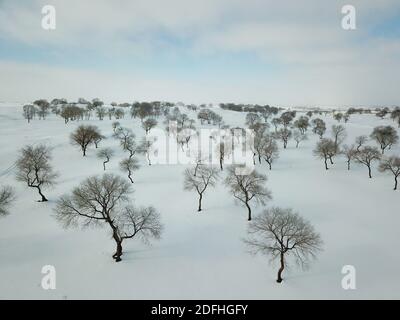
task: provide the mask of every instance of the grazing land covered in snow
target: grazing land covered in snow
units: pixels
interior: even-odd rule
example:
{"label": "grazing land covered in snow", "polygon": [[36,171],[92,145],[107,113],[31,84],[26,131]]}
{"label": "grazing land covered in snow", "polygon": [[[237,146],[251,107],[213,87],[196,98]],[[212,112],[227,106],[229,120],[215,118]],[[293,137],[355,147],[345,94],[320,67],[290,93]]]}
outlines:
{"label": "grazing land covered in snow", "polygon": [[[266,162],[256,163],[256,170],[268,176],[266,185],[272,194],[272,199],[266,203],[266,207],[292,208],[313,225],[324,241],[323,250],[309,270],[304,271],[294,266],[285,271],[283,284],[275,283],[277,264],[269,264],[268,257],[250,254],[242,239],[246,237],[248,224],[246,208],[235,203],[234,199],[222,182],[227,170],[220,172],[221,179],[215,187],[205,190],[202,212],[197,212],[197,193],[184,190],[184,171],[189,166],[177,164],[154,164],[149,166],[144,155],[137,156],[141,168],[134,173],[132,201],[139,206],[154,206],[160,214],[164,229],[161,239],[147,245],[135,239],[124,243],[124,253],[122,262],[115,263],[111,257],[115,247],[108,228],[65,229],[56,221],[53,211],[60,196],[69,193],[87,177],[103,174],[103,166],[93,145],[89,146],[86,157],[82,157],[81,151],[70,143],[70,134],[81,124],[97,125],[105,138],[98,148],[111,147],[115,154],[108,164],[106,172],[128,179],[119,167],[119,162],[127,156],[113,136],[112,119],[99,120],[93,115],[89,120],[71,121],[66,125],[61,117],[51,114],[45,120],[33,119],[29,124],[23,116],[21,104],[0,103],[0,184],[14,187],[16,198],[9,209],[10,214],[0,219],[0,298],[83,299],[310,299],[400,298],[400,253],[398,249],[400,218],[400,190],[393,191],[393,175],[377,171],[378,162],[373,163],[371,180],[366,166],[353,162],[348,172],[345,156],[336,156],[329,170],[325,170],[323,161],[312,154],[320,138],[308,129],[308,140],[301,142],[297,149],[294,139],[289,140],[287,149],[278,140],[279,156],[270,171]],[[15,163],[21,148],[28,144],[36,145],[42,143],[52,147],[52,165],[59,175],[55,186],[45,189],[49,202],[40,202],[36,191],[15,179],[16,169]],[[389,117],[381,119],[372,114],[353,114],[347,123],[341,122],[347,133],[344,144],[352,144],[357,136],[370,134],[375,126],[390,125],[399,130]],[[213,109],[229,127],[245,127],[246,112],[226,111],[214,105]],[[43,290],[41,285],[43,265],[53,265],[56,269],[57,281],[55,290]],[[342,289],[342,268],[345,264],[356,267],[356,290]],[[139,140],[145,135],[140,119],[126,116],[118,120],[123,127],[130,128]],[[181,106],[181,112],[196,120],[196,128],[218,128],[212,125],[199,123],[197,112]],[[331,137],[331,126],[338,123],[330,113],[312,116],[322,118],[326,123],[327,130],[324,136]],[[400,156],[400,145],[395,145],[385,154]],[[262,205],[253,207],[254,217],[263,209]],[[157,119],[159,128],[164,128],[163,115]],[[297,116],[304,115],[306,111],[298,111]],[[371,139],[367,144],[377,146]]]}

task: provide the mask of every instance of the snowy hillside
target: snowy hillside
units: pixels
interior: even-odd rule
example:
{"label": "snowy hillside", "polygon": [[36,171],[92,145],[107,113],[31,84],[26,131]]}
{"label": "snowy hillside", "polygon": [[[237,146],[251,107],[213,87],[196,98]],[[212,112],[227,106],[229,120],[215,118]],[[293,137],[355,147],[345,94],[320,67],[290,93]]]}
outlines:
{"label": "snowy hillside", "polygon": [[[353,162],[349,172],[344,156],[336,156],[333,164],[327,172],[322,160],[315,157],[312,152],[320,138],[308,129],[308,139],[297,148],[291,139],[286,150],[278,141],[280,155],[270,172],[267,163],[256,164],[256,170],[268,176],[267,186],[274,198],[265,205],[292,208],[309,221],[322,236],[324,249],[309,270],[304,271],[294,266],[285,272],[284,283],[276,283],[277,264],[270,265],[266,256],[249,254],[243,241],[248,225],[246,209],[236,203],[220,179],[215,188],[206,189],[202,212],[197,212],[197,194],[183,189],[185,165],[148,165],[144,155],[138,156],[141,167],[135,173],[132,201],[139,206],[152,205],[160,212],[164,230],[160,240],[147,245],[135,239],[125,242],[122,262],[115,263],[111,257],[115,249],[108,227],[83,229],[64,229],[55,219],[53,210],[59,197],[68,193],[88,176],[103,175],[102,161],[97,158],[95,146],[89,146],[86,158],[77,147],[70,144],[70,134],[81,124],[95,124],[106,138],[99,147],[111,147],[116,154],[107,165],[106,173],[113,173],[127,179],[119,167],[119,162],[126,157],[117,140],[113,138],[112,120],[106,117],[101,121],[94,116],[89,120],[71,121],[66,125],[61,117],[51,114],[44,120],[34,119],[28,124],[22,113],[22,105],[2,103],[0,107],[0,185],[12,185],[16,192],[16,200],[9,209],[10,214],[0,219],[0,298],[79,299],[310,299],[400,298],[400,254],[395,245],[399,237],[400,213],[400,190],[393,191],[393,174],[378,172],[376,161],[372,170],[373,179],[369,179],[367,167]],[[23,145],[42,143],[53,147],[51,163],[59,175],[55,186],[45,191],[50,202],[40,202],[36,191],[15,179],[16,169],[15,162]],[[356,136],[367,135],[378,125],[390,125],[398,128],[388,117],[381,119],[372,114],[353,114],[345,125],[347,135],[345,144],[352,144]],[[245,127],[246,112],[235,112],[213,107],[229,127]],[[52,265],[57,269],[57,290],[43,290],[41,286],[43,265]],[[353,265],[357,272],[357,287],[354,291],[341,289],[343,265]],[[121,126],[131,128],[138,139],[145,135],[140,119],[133,119],[127,114],[120,122]],[[339,123],[330,114],[318,116],[326,122],[326,137],[331,137],[331,125]],[[196,129],[214,126],[200,124],[196,112],[181,108],[192,119],[196,119]],[[400,147],[396,144],[387,154],[400,155]],[[255,216],[262,211],[262,205],[252,209]],[[164,128],[162,115],[158,120],[158,128]],[[225,169],[221,174],[222,179],[227,174]],[[368,141],[370,145],[377,146],[376,142]]]}

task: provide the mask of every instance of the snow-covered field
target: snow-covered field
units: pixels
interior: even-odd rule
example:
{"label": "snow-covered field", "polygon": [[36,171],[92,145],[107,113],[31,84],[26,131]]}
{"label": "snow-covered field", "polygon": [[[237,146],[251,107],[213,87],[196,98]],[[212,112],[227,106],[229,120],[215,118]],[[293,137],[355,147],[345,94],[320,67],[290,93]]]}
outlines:
{"label": "snow-covered field", "polygon": [[[393,176],[373,170],[373,179],[369,179],[366,167],[354,163],[351,171],[347,171],[345,158],[338,157],[329,172],[324,170],[323,161],[315,158],[312,153],[318,137],[313,134],[296,149],[293,139],[286,150],[280,147],[280,157],[269,172],[266,162],[257,166],[257,170],[268,175],[267,187],[272,191],[273,199],[266,206],[292,207],[311,222],[324,239],[324,250],[308,272],[293,268],[285,273],[282,285],[275,282],[277,267],[269,264],[267,257],[250,255],[242,241],[246,234],[247,222],[246,209],[235,204],[232,197],[220,181],[216,188],[206,190],[202,213],[197,213],[197,193],[182,190],[184,165],[147,165],[144,157],[140,156],[141,168],[135,173],[134,202],[139,205],[153,205],[161,214],[165,228],[161,239],[148,246],[135,239],[125,242],[123,261],[117,264],[110,258],[116,246],[110,237],[108,228],[64,230],[55,219],[52,211],[59,196],[68,192],[88,176],[104,173],[93,147],[89,148],[87,157],[83,158],[80,150],[69,143],[69,135],[78,125],[87,122],[98,126],[107,139],[100,145],[112,147],[116,152],[106,171],[125,176],[117,165],[124,155],[116,140],[112,138],[111,120],[95,120],[65,123],[61,118],[51,115],[45,121],[34,119],[29,125],[23,117],[21,105],[2,103],[0,109],[0,184],[11,184],[16,189],[17,199],[10,209],[11,214],[0,220],[0,298],[81,299],[309,299],[400,298],[400,252],[397,248],[400,226],[400,191],[393,191]],[[54,146],[52,163],[60,175],[54,188],[47,190],[48,203],[39,203],[37,191],[15,180],[14,163],[22,146],[41,142]],[[362,134],[369,135],[374,127],[380,124],[393,124],[389,119],[380,120],[373,115],[353,115],[345,126],[347,131],[346,143],[353,143],[355,137]],[[57,290],[43,290],[41,286],[42,275],[41,270],[43,265],[54,265],[57,273]],[[357,290],[344,290],[341,285],[343,265],[354,265],[357,272]],[[230,126],[244,126],[245,113],[215,109]],[[139,120],[127,116],[119,122],[134,131],[137,137],[145,135]],[[322,116],[328,127],[326,135],[330,137],[330,127],[335,121],[329,116]],[[396,146],[387,153],[400,155],[400,148]],[[191,118],[196,118],[194,111],[188,113]],[[256,207],[255,214],[263,208]]]}

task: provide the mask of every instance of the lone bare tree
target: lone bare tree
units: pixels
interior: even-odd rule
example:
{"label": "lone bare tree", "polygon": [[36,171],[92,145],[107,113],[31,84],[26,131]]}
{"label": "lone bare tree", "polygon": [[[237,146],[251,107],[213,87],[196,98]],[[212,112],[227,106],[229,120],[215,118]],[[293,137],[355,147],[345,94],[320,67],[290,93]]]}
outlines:
{"label": "lone bare tree", "polygon": [[392,156],[391,157],[382,159],[380,163],[378,168],[380,172],[384,172],[388,171],[392,173],[395,181],[394,190],[397,190],[398,182],[398,178],[400,175],[400,157]]}
{"label": "lone bare tree", "polygon": [[274,133],[274,137],[275,135],[276,139],[279,139],[283,141],[284,150],[285,149],[286,149],[288,142],[292,135],[292,131],[286,128],[283,128]]}
{"label": "lone bare tree", "polygon": [[293,133],[293,138],[296,142],[296,148],[298,148],[300,143],[301,142],[307,140],[308,138],[306,134],[301,132],[300,130],[294,130]]}
{"label": "lone bare tree", "polygon": [[[198,206],[198,212],[202,211],[202,203],[203,195],[206,190],[209,186],[214,187],[219,177],[218,171],[215,167],[211,166],[202,165],[198,167],[191,169],[186,169],[184,173],[184,189],[188,191],[194,190],[198,193],[199,197]],[[196,170],[196,175],[194,174]]]}
{"label": "lone bare tree", "polygon": [[51,149],[42,144],[37,146],[28,145],[21,149],[19,157],[16,162],[17,170],[16,179],[19,181],[25,182],[29,187],[37,189],[41,197],[41,201],[44,202],[48,201],[42,191],[43,188],[54,185],[57,175],[54,171],[50,163],[51,158]]}
{"label": "lone bare tree", "polygon": [[320,118],[316,118],[312,120],[312,123],[313,127],[312,131],[320,137],[321,140],[323,136],[326,131],[326,126],[325,122],[321,119]]}
{"label": "lone bare tree", "polygon": [[369,178],[372,178],[371,167],[371,163],[376,160],[380,160],[381,156],[381,155],[378,148],[376,147],[364,146],[366,147],[360,148],[360,149],[355,155],[355,160],[359,163],[363,164],[368,167]]}
{"label": "lone bare tree", "polygon": [[123,127],[118,126],[115,130],[113,137],[119,140],[123,150],[126,150],[126,146],[129,140],[131,140],[135,138],[135,136],[132,131],[131,129]]}
{"label": "lone bare tree", "polygon": [[341,153],[342,154],[346,157],[347,165],[348,170],[350,170],[351,162],[354,158],[357,152],[358,152],[356,147],[355,145],[347,146],[349,145],[344,145],[342,150]]}
{"label": "lone bare tree", "polygon": [[100,150],[99,150],[97,154],[97,157],[102,160],[103,160],[103,166],[104,172],[106,169],[106,165],[114,155],[114,151],[110,148],[104,148]]}
{"label": "lone bare tree", "polygon": [[266,136],[264,137],[265,141],[263,146],[262,155],[262,156],[269,166],[269,169],[272,170],[272,164],[275,160],[279,158],[279,151],[277,143],[271,136]]}
{"label": "lone bare tree", "polygon": [[96,149],[98,148],[99,144],[102,140],[106,138],[104,135],[102,135],[97,127],[94,127],[93,139],[93,143],[94,143]]}
{"label": "lone bare tree", "polygon": [[216,151],[219,158],[220,169],[222,172],[223,168],[223,164],[226,157],[230,157],[229,156],[232,152],[232,147],[231,142],[225,141],[221,141],[216,147]]}
{"label": "lone bare tree", "polygon": [[339,151],[340,144],[345,140],[346,136],[346,131],[344,126],[342,125],[332,125],[332,134],[334,141],[336,153],[340,152]]}
{"label": "lone bare tree", "polygon": [[120,127],[120,122],[116,121],[112,123],[112,125],[113,133],[115,134],[117,129]]}
{"label": "lone bare tree", "polygon": [[56,219],[66,227],[80,226],[85,227],[98,226],[104,223],[109,226],[117,248],[112,257],[117,262],[121,261],[121,257],[123,253],[122,243],[126,239],[134,238],[135,236],[140,237],[146,241],[151,238],[159,239],[162,231],[162,226],[159,213],[152,207],[142,208],[135,208],[129,203],[128,198],[131,193],[131,185],[120,177],[110,174],[105,174],[101,177],[90,177],[83,181],[78,187],[74,188],[71,195],[62,196],[57,202],[55,210]]}
{"label": "lone bare tree", "polygon": [[138,151],[146,156],[149,166],[151,166],[151,162],[150,155],[153,150],[154,140],[155,139],[148,139],[145,137],[143,137],[140,144],[138,148]]}
{"label": "lone bare tree", "polygon": [[135,171],[139,169],[140,167],[139,163],[137,159],[133,157],[128,157],[130,158],[125,159],[120,162],[120,169],[123,171],[128,173],[128,177],[131,183],[134,183],[133,178],[132,180],[133,171]]}
{"label": "lone bare tree", "polygon": [[356,145],[356,150],[359,151],[361,147],[365,145],[365,144],[368,140],[368,137],[364,135],[360,135],[362,136],[357,136],[355,140],[355,142],[357,146]]}
{"label": "lone bare tree", "polygon": [[397,143],[399,139],[396,129],[391,126],[379,126],[374,128],[372,133],[370,137],[377,142],[380,146],[382,153],[383,155],[387,147],[391,148],[391,146]]}
{"label": "lone bare tree", "polygon": [[98,136],[99,132],[98,128],[96,126],[88,125],[81,125],[71,134],[70,138],[72,146],[73,145],[79,146],[82,150],[83,156],[86,156],[86,152],[89,145],[93,143],[94,143],[94,139]]}
{"label": "lone bare tree", "polygon": [[245,205],[248,211],[248,221],[252,220],[250,203],[253,199],[257,203],[264,205],[268,200],[272,199],[271,192],[264,186],[267,180],[267,176],[259,173],[255,169],[248,174],[241,174],[241,167],[233,165],[228,168],[228,173],[226,177],[224,182],[227,187],[236,200]]}
{"label": "lone bare tree", "polygon": [[4,187],[0,187],[0,217],[4,216],[10,213],[8,212],[9,207],[14,200],[15,198],[15,193],[12,187],[8,186],[2,186]]}
{"label": "lone bare tree", "polygon": [[290,209],[275,208],[266,209],[249,224],[248,231],[248,237],[244,240],[252,253],[260,253],[270,256],[271,262],[279,260],[280,266],[277,276],[277,283],[283,282],[282,274],[290,259],[294,259],[294,262],[303,268],[307,268],[312,260],[315,259],[317,254],[322,250],[323,242],[320,236],[309,222]]}
{"label": "lone bare tree", "polygon": [[328,158],[330,161],[332,165],[333,163],[332,158],[336,153],[336,147],[334,141],[330,139],[324,138],[317,143],[316,147],[313,152],[315,156],[324,159],[325,169],[328,170],[328,162],[327,164]]}
{"label": "lone bare tree", "polygon": [[36,113],[36,109],[34,105],[28,104],[23,106],[23,115],[26,120],[27,120],[29,124],[30,122],[34,117]]}
{"label": "lone bare tree", "polygon": [[146,134],[148,134],[152,128],[156,127],[157,125],[157,121],[153,118],[148,118],[142,123],[142,127],[145,131]]}

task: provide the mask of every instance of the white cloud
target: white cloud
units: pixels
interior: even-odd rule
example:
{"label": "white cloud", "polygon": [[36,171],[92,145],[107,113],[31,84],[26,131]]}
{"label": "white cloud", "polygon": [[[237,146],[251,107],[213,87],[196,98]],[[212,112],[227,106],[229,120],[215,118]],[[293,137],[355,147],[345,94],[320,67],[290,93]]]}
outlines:
{"label": "white cloud", "polygon": [[[1,61],[0,99],[32,99],[40,96],[91,97],[104,94],[103,98],[112,100],[149,99],[183,100],[196,102],[211,101],[230,101],[287,104],[397,104],[400,96],[394,83],[400,83],[399,66],[400,43],[398,39],[372,37],[369,33],[371,28],[392,16],[400,6],[396,0],[375,1],[371,0],[353,0],[352,4],[356,6],[358,31],[343,31],[340,26],[342,1],[332,1],[304,0],[300,1],[236,0],[168,0],[127,1],[87,0],[52,1],[57,11],[57,29],[53,32],[46,32],[40,28],[41,7],[49,1],[37,0],[26,2],[6,1],[0,3],[0,38],[52,51],[62,57],[65,48],[79,52],[84,49],[113,58],[142,56],[147,57],[147,61],[157,61],[160,51],[165,51],[178,60],[183,53],[192,56],[193,60],[242,53],[251,53],[260,59],[260,64],[268,63],[278,66],[279,72],[243,79],[239,70],[232,70],[229,76],[211,69],[205,71],[200,75],[195,73],[188,79],[169,71],[156,70],[152,77],[143,71],[135,74],[105,73],[94,67],[88,67],[77,70],[46,65],[46,61],[36,64],[23,64],[17,61]],[[174,46],[174,39],[183,40],[184,46]]]}

